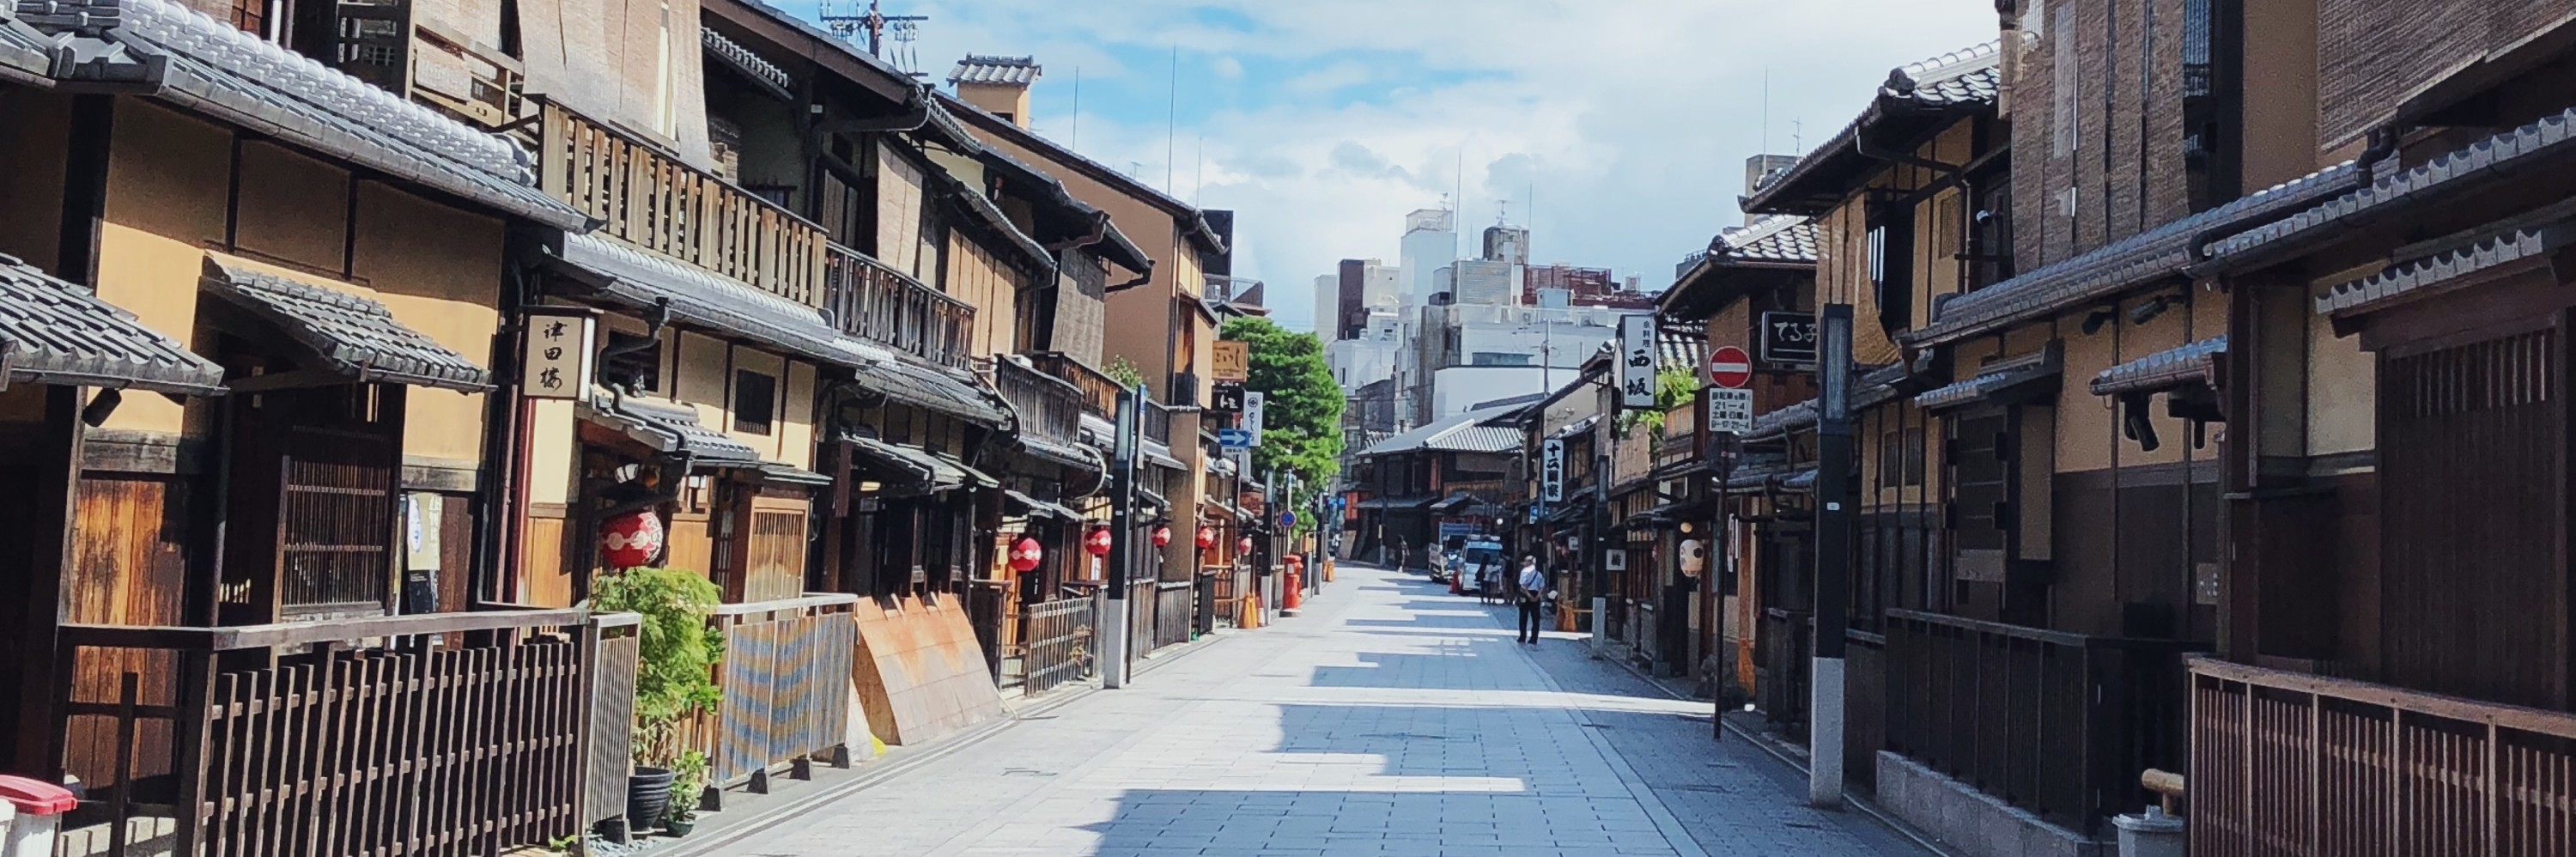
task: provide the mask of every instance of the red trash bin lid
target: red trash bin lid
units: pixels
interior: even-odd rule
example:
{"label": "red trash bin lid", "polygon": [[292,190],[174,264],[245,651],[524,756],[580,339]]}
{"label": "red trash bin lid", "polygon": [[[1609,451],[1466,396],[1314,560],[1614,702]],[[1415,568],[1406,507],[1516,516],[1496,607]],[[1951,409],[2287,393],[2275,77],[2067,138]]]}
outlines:
{"label": "red trash bin lid", "polygon": [[9,775],[0,775],[0,799],[12,804],[18,813],[30,815],[57,815],[74,809],[78,802],[70,790],[62,786],[31,778]]}

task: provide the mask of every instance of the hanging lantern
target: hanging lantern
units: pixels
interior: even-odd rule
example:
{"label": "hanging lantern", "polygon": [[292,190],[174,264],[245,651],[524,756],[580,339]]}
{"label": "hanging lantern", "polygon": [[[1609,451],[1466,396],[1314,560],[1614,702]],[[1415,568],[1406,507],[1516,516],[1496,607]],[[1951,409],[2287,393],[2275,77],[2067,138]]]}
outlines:
{"label": "hanging lantern", "polygon": [[1217,541],[1217,535],[1213,526],[1201,525],[1196,532],[1195,541],[1198,548],[1204,550],[1213,548]]}
{"label": "hanging lantern", "polygon": [[1155,527],[1151,539],[1152,543],[1155,547],[1160,548],[1168,545],[1172,539],[1172,531],[1168,525]]}
{"label": "hanging lantern", "polygon": [[1085,549],[1094,556],[1105,556],[1111,551],[1112,539],[1110,529],[1106,527],[1094,527],[1085,538]]}
{"label": "hanging lantern", "polygon": [[1251,553],[1254,547],[1253,538],[1246,536],[1239,539],[1238,544],[1238,553],[1247,554]]}
{"label": "hanging lantern", "polygon": [[658,516],[648,509],[617,516],[604,523],[601,529],[601,559],[609,568],[622,569],[644,566],[660,553],[664,542],[664,528]]}
{"label": "hanging lantern", "polygon": [[1034,538],[1023,536],[1010,548],[1008,564],[1010,568],[1017,572],[1027,572],[1036,569],[1041,563],[1043,552],[1040,542]]}

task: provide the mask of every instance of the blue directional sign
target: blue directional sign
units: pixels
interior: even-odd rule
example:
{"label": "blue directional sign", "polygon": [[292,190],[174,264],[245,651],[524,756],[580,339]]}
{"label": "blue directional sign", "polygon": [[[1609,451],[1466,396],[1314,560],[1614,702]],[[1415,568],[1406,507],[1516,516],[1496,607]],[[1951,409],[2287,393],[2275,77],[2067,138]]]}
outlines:
{"label": "blue directional sign", "polygon": [[1252,446],[1254,434],[1247,429],[1229,428],[1222,428],[1215,431],[1220,447],[1230,450],[1247,449]]}
{"label": "blue directional sign", "polygon": [[1295,526],[1296,518],[1293,512],[1284,512],[1280,515],[1279,522],[1282,527],[1291,527]]}

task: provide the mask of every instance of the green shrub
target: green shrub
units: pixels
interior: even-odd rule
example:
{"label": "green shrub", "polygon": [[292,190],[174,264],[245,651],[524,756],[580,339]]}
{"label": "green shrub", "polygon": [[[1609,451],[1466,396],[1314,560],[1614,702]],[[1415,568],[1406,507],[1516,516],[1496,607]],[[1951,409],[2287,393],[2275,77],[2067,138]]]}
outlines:
{"label": "green shrub", "polygon": [[688,570],[643,567],[600,576],[593,585],[592,609],[597,612],[632,612],[641,615],[636,686],[636,763],[666,767],[678,758],[672,734],[677,723],[695,713],[713,710],[722,697],[713,680],[713,669],[722,657],[723,635],[707,621],[720,601],[720,591],[706,579]]}

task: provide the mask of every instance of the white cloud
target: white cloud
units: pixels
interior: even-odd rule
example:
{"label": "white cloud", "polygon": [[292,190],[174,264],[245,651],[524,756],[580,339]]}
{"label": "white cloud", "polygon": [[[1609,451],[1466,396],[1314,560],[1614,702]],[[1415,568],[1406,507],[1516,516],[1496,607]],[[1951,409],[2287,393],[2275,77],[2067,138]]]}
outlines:
{"label": "white cloud", "polygon": [[[1175,193],[1238,212],[1238,274],[1265,278],[1279,319],[1301,325],[1312,312],[1311,281],[1346,256],[1394,258],[1402,214],[1460,192],[1461,221],[1472,230],[1491,223],[1505,198],[1512,219],[1532,226],[1536,259],[1613,267],[1642,275],[1650,288],[1669,281],[1672,263],[1742,217],[1736,206],[1745,158],[1765,149],[1785,153],[1812,146],[1847,123],[1891,67],[1994,38],[1993,6],[1982,0],[1634,0],[1582,4],[1548,0],[1134,0],[1070,3],[1059,0],[952,0],[914,5],[933,17],[919,46],[925,68],[967,51],[1035,54],[1050,68],[1044,87],[1067,87],[1073,65],[1088,79],[1165,72],[1158,62],[1130,72],[1111,49],[1216,55],[1208,67],[1222,79],[1253,61],[1296,68],[1285,80],[1250,75],[1214,88],[1184,85],[1183,99],[1220,100],[1230,90],[1269,87],[1264,99],[1198,105],[1206,120],[1177,129]],[[1167,148],[1160,115],[1118,122],[1085,108],[1077,147],[1089,156],[1161,183]],[[1346,59],[1351,50],[1393,53],[1428,71],[1419,81]],[[1062,139],[1073,123],[1041,114],[1042,129]],[[1193,140],[1204,134],[1204,167],[1193,164]],[[1251,31],[1213,22],[1252,21]],[[1770,121],[1763,121],[1767,71]]]}
{"label": "white cloud", "polygon": [[1243,76],[1244,70],[1239,60],[1230,55],[1217,57],[1210,65],[1212,71],[1221,78],[1230,80],[1239,79]]}

